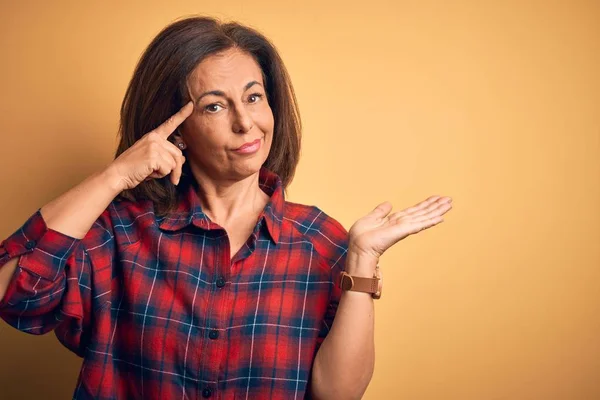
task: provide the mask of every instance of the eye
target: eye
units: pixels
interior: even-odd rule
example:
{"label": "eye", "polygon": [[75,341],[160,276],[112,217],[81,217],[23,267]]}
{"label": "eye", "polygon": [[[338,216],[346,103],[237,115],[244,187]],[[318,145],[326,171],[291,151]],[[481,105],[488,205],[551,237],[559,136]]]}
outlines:
{"label": "eye", "polygon": [[221,105],[214,103],[215,104],[210,104],[204,107],[205,111],[209,112],[210,113],[215,113],[219,111],[223,108]]}
{"label": "eye", "polygon": [[262,99],[263,95],[260,93],[253,93],[255,94],[251,94],[248,98],[248,102],[251,103],[255,103]]}

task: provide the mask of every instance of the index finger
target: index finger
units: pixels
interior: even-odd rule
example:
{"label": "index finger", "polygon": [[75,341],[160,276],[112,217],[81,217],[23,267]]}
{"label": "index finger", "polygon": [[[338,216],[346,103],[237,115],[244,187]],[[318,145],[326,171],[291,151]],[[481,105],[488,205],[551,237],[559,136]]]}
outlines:
{"label": "index finger", "polygon": [[176,130],[179,125],[185,121],[191,114],[193,110],[193,103],[194,102],[190,101],[177,112],[177,113],[173,115],[162,124],[154,130],[161,136],[166,139]]}

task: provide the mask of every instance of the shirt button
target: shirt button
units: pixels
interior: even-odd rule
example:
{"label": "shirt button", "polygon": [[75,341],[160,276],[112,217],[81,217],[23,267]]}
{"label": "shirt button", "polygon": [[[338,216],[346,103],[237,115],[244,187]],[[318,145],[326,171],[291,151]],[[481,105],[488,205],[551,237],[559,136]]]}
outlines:
{"label": "shirt button", "polygon": [[218,339],[219,335],[219,331],[215,330],[211,330],[209,333],[209,338],[213,340],[214,340]]}
{"label": "shirt button", "polygon": [[29,241],[25,243],[25,247],[29,250],[33,249],[34,247],[35,249],[36,243],[35,241]]}
{"label": "shirt button", "polygon": [[217,287],[220,288],[224,287],[226,283],[225,279],[223,277],[219,277],[216,282]]}
{"label": "shirt button", "polygon": [[210,388],[206,388],[202,391],[202,395],[204,398],[208,398],[212,396],[212,390]]}

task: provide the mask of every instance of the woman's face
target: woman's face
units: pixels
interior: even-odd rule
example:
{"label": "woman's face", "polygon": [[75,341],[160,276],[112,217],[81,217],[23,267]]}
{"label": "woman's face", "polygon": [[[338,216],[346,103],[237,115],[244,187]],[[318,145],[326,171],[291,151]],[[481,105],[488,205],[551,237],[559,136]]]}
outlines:
{"label": "woman's face", "polygon": [[183,141],[187,145],[186,157],[194,174],[199,174],[215,180],[239,181],[258,172],[268,156],[272,141],[274,125],[274,117],[267,100],[261,69],[252,56],[237,49],[232,49],[221,53],[207,57],[197,66],[188,79],[188,90],[194,105],[194,111],[182,125],[180,130]]}

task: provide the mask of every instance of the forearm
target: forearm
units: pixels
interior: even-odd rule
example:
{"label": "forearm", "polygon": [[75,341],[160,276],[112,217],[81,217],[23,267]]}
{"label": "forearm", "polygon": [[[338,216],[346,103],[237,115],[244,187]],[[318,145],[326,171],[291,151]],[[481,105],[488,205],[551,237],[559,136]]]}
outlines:
{"label": "forearm", "polygon": [[[47,227],[75,239],[83,238],[110,203],[119,192],[118,182],[113,176],[111,171],[107,170],[92,175],[62,195],[41,208],[41,213]],[[19,263],[19,256],[10,259],[0,266],[0,301],[3,299],[9,284]]]}
{"label": "forearm", "polygon": [[[371,379],[374,368],[374,309],[372,296],[366,293],[348,291],[342,294],[334,322],[329,333],[323,342],[316,356],[313,366],[311,385],[311,393],[315,399],[360,399],[364,393]],[[373,277],[376,261],[363,259],[349,252],[347,260],[346,271],[350,274],[356,276]]]}
{"label": "forearm", "polygon": [[113,177],[111,170],[107,169],[90,176],[82,182],[51,202],[43,206],[40,211],[48,228],[74,238],[80,239],[84,237],[98,218],[116,196],[120,193],[119,180]]}

